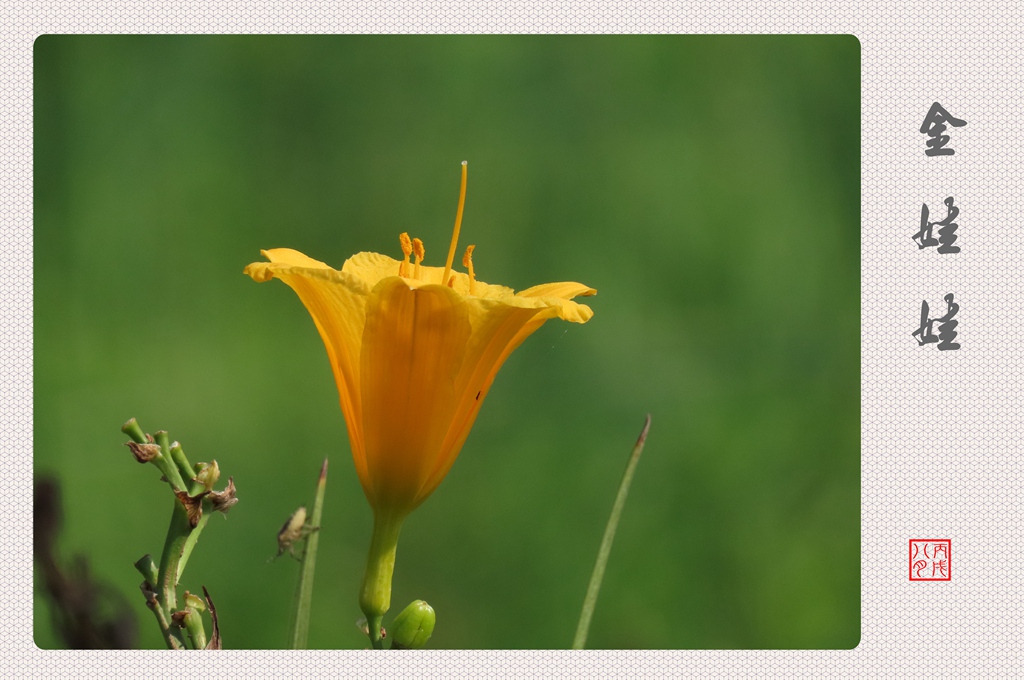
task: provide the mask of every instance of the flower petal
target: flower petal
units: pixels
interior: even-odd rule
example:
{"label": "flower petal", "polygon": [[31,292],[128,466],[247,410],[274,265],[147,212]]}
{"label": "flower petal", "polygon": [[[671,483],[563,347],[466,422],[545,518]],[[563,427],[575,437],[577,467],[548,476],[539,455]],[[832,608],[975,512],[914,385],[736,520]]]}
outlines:
{"label": "flower petal", "polygon": [[335,379],[350,441],[354,462],[361,481],[366,479],[366,462],[359,390],[359,364],[360,346],[365,318],[365,301],[368,291],[361,282],[291,249],[275,249],[262,252],[273,261],[266,263],[252,263],[244,271],[258,282],[278,278],[293,289],[309,312],[324,343]]}
{"label": "flower petal", "polygon": [[[371,289],[382,279],[398,275],[400,261],[381,254],[369,252],[360,252],[348,259],[343,265],[342,272],[358,277]],[[445,268],[421,265],[419,278],[406,277],[408,285],[412,287],[421,287],[427,285],[447,285],[448,282],[441,282]],[[491,284],[478,280],[473,285],[474,296],[496,299],[503,299],[513,296],[513,290],[505,286]],[[464,296],[469,296],[470,282],[468,275],[451,269],[449,277],[452,281],[451,288]],[[411,264],[410,271],[415,271]]]}
{"label": "flower petal", "polygon": [[371,503],[375,508],[386,507],[405,513],[418,505],[417,492],[421,488],[447,432],[456,403],[455,385],[471,333],[467,304],[463,298],[451,289],[437,285],[410,287],[408,280],[396,276],[381,279],[368,298],[360,366],[362,407]]}
{"label": "flower petal", "polygon": [[511,352],[547,320],[558,315],[558,308],[510,305],[488,300],[471,300],[469,306],[473,332],[467,348],[462,370],[458,377],[456,393],[458,404],[452,415],[447,433],[428,476],[418,494],[421,501],[429,496],[444,478],[461,449],[498,371]]}
{"label": "flower petal", "polygon": [[567,300],[579,296],[591,296],[596,294],[596,289],[591,288],[582,284],[574,282],[558,282],[538,285],[519,292],[515,295],[522,297],[557,297]]}
{"label": "flower petal", "polygon": [[579,296],[591,296],[596,294],[596,290],[582,284],[574,282],[561,282],[557,283],[541,284],[519,292],[516,297],[522,299],[541,299],[560,308],[558,315],[561,319],[576,323],[584,323],[594,316],[592,310],[586,305],[571,301],[571,298]]}
{"label": "flower petal", "polygon": [[401,262],[385,255],[371,252],[360,252],[347,259],[342,267],[342,272],[359,278],[372,290],[382,279],[397,276]]}

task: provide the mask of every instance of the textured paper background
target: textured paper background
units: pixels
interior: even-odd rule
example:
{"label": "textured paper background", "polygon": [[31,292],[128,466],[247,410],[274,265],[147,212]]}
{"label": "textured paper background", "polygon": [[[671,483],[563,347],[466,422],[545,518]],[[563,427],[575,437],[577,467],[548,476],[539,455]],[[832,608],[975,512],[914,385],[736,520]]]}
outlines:
{"label": "textured paper background", "polygon": [[[497,3],[487,8],[475,3],[226,3],[20,2],[3,9],[2,199],[3,318],[2,353],[4,404],[0,433],[7,473],[1,499],[10,527],[0,566],[5,605],[1,614],[3,672],[13,677],[288,677],[338,675],[361,677],[692,676],[1002,676],[1020,665],[1021,500],[1020,349],[1020,243],[1012,227],[1021,188],[1021,20],[1012,3],[859,3],[856,9],[828,3]],[[32,351],[32,41],[42,33],[329,33],[368,32],[519,33],[851,33],[862,44],[862,642],[849,651],[426,652],[414,654],[373,654],[362,652],[226,652],[202,657],[161,652],[41,652],[33,646],[31,611]],[[924,257],[907,243],[924,202],[934,210],[948,194],[961,206],[959,256]],[[922,298],[936,308],[949,291],[961,306],[959,352],[918,348],[911,337]],[[907,541],[912,538],[950,538],[954,560],[952,581],[913,583],[907,580]],[[952,132],[954,156],[928,158],[918,129],[933,100],[969,124]]]}

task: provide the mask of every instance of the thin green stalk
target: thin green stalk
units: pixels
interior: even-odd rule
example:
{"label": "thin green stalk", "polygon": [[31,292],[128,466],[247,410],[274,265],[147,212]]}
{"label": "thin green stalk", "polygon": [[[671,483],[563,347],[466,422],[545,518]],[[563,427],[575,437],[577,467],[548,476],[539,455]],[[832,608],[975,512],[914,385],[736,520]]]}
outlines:
{"label": "thin green stalk", "polygon": [[[177,467],[171,459],[166,432],[158,432],[155,442],[161,446],[161,455],[151,461],[160,471],[171,486],[176,490],[185,490],[186,488]],[[147,437],[135,418],[131,418],[122,426],[121,431],[138,444],[145,444],[151,441]],[[192,475],[189,475],[190,480]]]}
{"label": "thin green stalk", "polygon": [[571,649],[584,649],[595,607],[619,520],[625,503],[636,466],[643,449],[650,425],[651,419],[649,413],[646,417],[645,424],[628,460],[604,534],[585,598]]}
{"label": "thin green stalk", "polygon": [[306,649],[307,645],[312,598],[312,593],[320,527],[325,489],[328,461],[325,457],[320,473],[310,522],[312,531],[306,536],[301,562],[299,579],[295,599],[291,649]]}
{"label": "thin green stalk", "polygon": [[[173,612],[177,609],[176,588],[178,581],[178,566],[183,549],[192,528],[183,505],[176,498],[158,571],[157,596],[156,606],[162,610],[158,615],[162,629]],[[172,627],[164,629],[165,639],[171,649],[186,647],[180,630]]]}
{"label": "thin green stalk", "polygon": [[383,649],[383,643],[380,631],[384,615],[390,608],[392,581],[398,541],[404,517],[385,514],[375,512],[373,530],[363,581],[360,590],[360,608],[366,617],[371,645],[375,649]]}
{"label": "thin green stalk", "polygon": [[176,650],[181,650],[185,648],[180,629],[169,625],[168,621],[159,603],[151,603],[150,608],[154,613],[162,634],[169,649]]}
{"label": "thin green stalk", "polygon": [[[175,490],[183,491],[189,488],[186,482],[182,477],[177,464],[172,458],[170,450],[169,436],[167,432],[161,430],[154,434],[155,443],[160,446],[162,455],[156,462],[160,463],[158,466],[164,475]],[[187,477],[191,481],[191,474]]]}
{"label": "thin green stalk", "polygon": [[197,481],[193,481],[196,476],[195,470],[187,458],[180,443],[175,441],[170,447],[169,452],[170,456],[182,477],[188,488],[190,497],[200,493],[205,488],[203,484]]}
{"label": "thin green stalk", "polygon": [[141,444],[148,443],[144,432],[140,427],[135,418],[131,418],[122,425],[121,431],[129,436],[137,443]]}
{"label": "thin green stalk", "polygon": [[190,532],[186,538],[181,550],[181,554],[177,566],[176,577],[175,584],[179,583],[183,572],[193,550],[213,510],[208,503],[204,503],[203,514],[196,526]]}
{"label": "thin green stalk", "polygon": [[157,589],[158,598],[165,611],[169,615],[177,609],[176,591],[179,575],[178,565],[189,537],[192,532],[192,528],[187,516],[187,512],[181,502],[175,499],[172,516],[160,561]]}
{"label": "thin green stalk", "polygon": [[160,582],[158,568],[150,555],[146,554],[134,563],[135,568],[143,575],[145,581],[140,587],[146,600],[147,606],[153,611],[164,639],[170,649],[181,649],[180,642],[168,622],[164,610],[159,601],[156,591],[156,584]]}

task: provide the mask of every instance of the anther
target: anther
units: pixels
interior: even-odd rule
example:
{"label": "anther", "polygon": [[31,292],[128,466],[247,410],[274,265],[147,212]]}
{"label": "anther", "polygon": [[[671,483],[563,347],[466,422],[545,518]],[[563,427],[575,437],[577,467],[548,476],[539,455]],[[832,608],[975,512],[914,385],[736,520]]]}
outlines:
{"label": "anther", "polygon": [[412,238],[412,247],[415,258],[415,263],[414,278],[420,279],[421,275],[421,264],[425,256],[425,249],[422,241],[418,238]]}
{"label": "anther", "polygon": [[409,277],[409,258],[413,251],[413,245],[407,233],[404,232],[400,234],[401,247],[404,257],[403,261],[399,266],[399,276],[405,277]]}
{"label": "anther", "polygon": [[467,248],[462,260],[463,266],[467,269],[469,278],[469,290],[470,296],[474,294],[475,275],[472,260],[472,254],[475,248],[475,245],[469,245]]}

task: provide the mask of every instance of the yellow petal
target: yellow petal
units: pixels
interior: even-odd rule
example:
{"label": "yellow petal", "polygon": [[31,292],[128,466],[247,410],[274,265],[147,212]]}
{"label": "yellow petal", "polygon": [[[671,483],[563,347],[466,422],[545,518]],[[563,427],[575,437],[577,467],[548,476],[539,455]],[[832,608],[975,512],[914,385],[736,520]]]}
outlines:
{"label": "yellow petal", "polygon": [[355,465],[361,481],[366,479],[366,462],[359,391],[359,364],[360,346],[365,318],[365,300],[368,292],[360,282],[298,252],[290,249],[277,249],[262,252],[273,262],[249,264],[244,271],[257,281],[265,281],[273,277],[279,278],[294,290],[310,314],[325,346],[339,394],[340,405],[344,415]]}
{"label": "yellow petal", "polygon": [[[382,279],[398,275],[400,261],[381,254],[369,252],[361,252],[348,259],[342,267],[342,272],[360,278],[371,290]],[[448,286],[448,282],[442,282],[444,268],[420,265],[418,278],[405,277],[410,287],[420,287],[431,284]],[[474,297],[501,299],[513,296],[514,292],[510,287],[492,284],[477,280],[474,286]],[[449,278],[453,279],[451,287],[454,291],[464,296],[469,296],[469,278],[467,274],[452,270]]]}
{"label": "yellow petal", "polygon": [[278,248],[276,249],[262,250],[261,252],[271,263],[280,265],[327,269],[334,269],[328,265],[309,257],[298,251],[287,248]]}
{"label": "yellow petal", "polygon": [[574,282],[561,282],[538,285],[516,293],[516,298],[543,299],[553,305],[557,304],[559,308],[558,316],[564,320],[576,323],[584,323],[594,316],[592,310],[586,305],[571,301],[571,298],[579,296],[591,296],[596,294],[596,290],[582,284]]}
{"label": "yellow petal", "polygon": [[368,252],[360,252],[346,260],[342,268],[342,272],[356,277],[363,281],[371,291],[383,278],[398,276],[401,261],[378,253]]}
{"label": "yellow petal", "polygon": [[579,296],[591,296],[596,294],[596,290],[582,284],[574,282],[559,282],[555,283],[541,284],[524,290],[517,293],[517,296],[524,297],[556,297],[564,299],[570,299]]}
{"label": "yellow petal", "polygon": [[453,413],[450,426],[429,475],[419,493],[421,499],[428,497],[444,478],[461,449],[498,371],[511,352],[547,320],[557,315],[557,307],[521,307],[484,300],[473,300],[469,306],[473,332],[467,348],[462,370],[458,378],[456,393],[458,404]]}
{"label": "yellow petal", "polygon": [[451,289],[437,285],[410,287],[408,280],[396,276],[382,279],[373,290],[368,300],[360,366],[363,430],[366,446],[371,503],[377,508],[384,507],[406,513],[418,503],[417,496],[447,432],[455,406],[455,381],[461,367],[471,331],[466,301]]}

